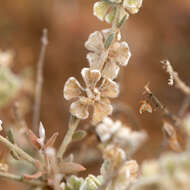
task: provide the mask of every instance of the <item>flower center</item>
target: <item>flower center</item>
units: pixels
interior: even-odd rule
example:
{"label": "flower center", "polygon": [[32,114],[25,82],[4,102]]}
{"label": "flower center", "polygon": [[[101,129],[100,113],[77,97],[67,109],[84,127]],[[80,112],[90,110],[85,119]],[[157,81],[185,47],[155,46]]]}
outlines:
{"label": "flower center", "polygon": [[99,101],[100,99],[100,93],[98,89],[96,88],[93,89],[87,88],[86,91],[88,98],[89,98],[94,101]]}

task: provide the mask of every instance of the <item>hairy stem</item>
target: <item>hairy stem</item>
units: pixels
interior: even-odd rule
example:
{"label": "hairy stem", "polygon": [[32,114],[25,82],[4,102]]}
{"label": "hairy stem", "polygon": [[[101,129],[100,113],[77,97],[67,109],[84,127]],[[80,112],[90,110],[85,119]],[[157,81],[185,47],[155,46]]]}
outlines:
{"label": "hairy stem", "polygon": [[34,165],[35,165],[36,161],[34,158],[33,158],[19,147],[15,144],[12,144],[9,140],[4,137],[0,135],[0,142],[6,145],[9,149],[14,151],[20,155],[23,159],[28,161]]}
{"label": "hairy stem", "polygon": [[68,146],[71,142],[72,141],[72,137],[75,131],[76,130],[80,120],[74,116],[71,115],[70,118],[69,125],[69,129],[68,129],[66,134],[59,149],[57,154],[57,158],[60,159],[62,158]]}
{"label": "hairy stem", "polygon": [[5,172],[0,172],[0,178],[8,179],[17,181],[28,184],[36,186],[45,186],[45,183],[39,180],[27,180],[23,178],[25,177],[21,176],[20,176],[13,174]]}
{"label": "hairy stem", "polygon": [[47,29],[44,29],[43,31],[43,35],[41,40],[42,44],[42,45],[38,62],[37,67],[37,74],[36,83],[35,94],[35,98],[33,120],[33,128],[36,133],[37,131],[39,122],[40,112],[41,97],[42,93],[43,75],[44,60],[46,51],[46,48],[48,44],[47,31]]}

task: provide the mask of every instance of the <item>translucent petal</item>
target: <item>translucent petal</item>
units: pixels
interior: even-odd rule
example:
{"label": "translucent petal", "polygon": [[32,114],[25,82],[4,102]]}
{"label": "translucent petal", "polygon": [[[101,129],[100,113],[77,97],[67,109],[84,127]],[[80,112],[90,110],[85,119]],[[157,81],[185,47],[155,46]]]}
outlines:
{"label": "translucent petal", "polygon": [[87,57],[89,63],[90,69],[95,70],[93,69],[100,70],[101,67],[102,69],[102,64],[103,62],[100,55],[99,55],[95,53],[89,53],[88,52]]}
{"label": "translucent petal", "polygon": [[106,97],[113,98],[117,97],[119,93],[119,85],[115,82],[110,79],[104,79],[103,83],[100,88],[100,90],[99,88],[102,97]]}
{"label": "translucent petal", "polygon": [[101,77],[101,73],[97,70],[91,70],[88,68],[83,68],[81,72],[81,74],[83,78],[83,80],[84,80],[87,87],[91,89],[94,89],[98,81],[99,81]]}
{"label": "translucent petal", "polygon": [[135,14],[138,13],[139,10],[142,5],[143,0],[124,0],[123,3],[124,8],[126,8],[131,14]]}
{"label": "translucent petal", "polygon": [[74,77],[71,77],[66,81],[63,92],[64,94],[64,98],[67,100],[71,100],[69,99],[75,98],[81,95],[82,89],[81,85],[80,84]]}
{"label": "translucent petal", "polygon": [[94,16],[95,16],[102,21],[104,21],[104,19],[111,6],[112,5],[110,5],[106,2],[103,1],[99,1],[95,3],[93,8],[93,12]]}
{"label": "translucent petal", "polygon": [[117,65],[113,62],[107,62],[105,65],[105,66],[102,72],[102,75],[104,78],[108,78],[113,80],[114,79],[117,77],[120,69],[118,65]]}
{"label": "translucent petal", "polygon": [[96,124],[104,119],[104,117],[105,117],[111,114],[113,109],[111,104],[110,103],[108,99],[101,99],[101,101],[97,102],[94,103],[94,110],[92,122],[94,124]]}
{"label": "translucent petal", "polygon": [[127,42],[120,42],[122,43],[116,42],[112,47],[110,54],[111,58],[112,61],[115,62],[120,65],[125,66],[127,65],[129,60],[131,56],[131,53],[128,46]]}
{"label": "translucent petal", "polygon": [[103,36],[102,36],[101,32],[97,31],[96,31],[92,33],[91,33],[88,38],[89,39],[85,42],[85,46],[87,49],[96,53],[100,53],[104,48]]}
{"label": "translucent petal", "polygon": [[143,0],[124,0],[123,2],[123,6],[126,8],[140,8],[142,5]]}
{"label": "translucent petal", "polygon": [[117,9],[113,8],[106,14],[105,19],[105,21],[110,24],[111,23],[113,22],[115,16],[116,10]]}
{"label": "translucent petal", "polygon": [[81,103],[81,101],[79,100],[77,101],[72,103],[70,107],[70,111],[72,115],[73,115],[80,119],[84,119],[88,118],[89,114],[88,109],[88,105],[86,104]]}

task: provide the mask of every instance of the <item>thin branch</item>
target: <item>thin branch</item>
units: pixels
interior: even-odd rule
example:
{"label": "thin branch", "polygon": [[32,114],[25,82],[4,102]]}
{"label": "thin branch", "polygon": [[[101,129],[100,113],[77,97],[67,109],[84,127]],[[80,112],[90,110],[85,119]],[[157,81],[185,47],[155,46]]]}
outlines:
{"label": "thin branch", "polygon": [[172,86],[173,86],[173,85],[175,81],[175,84],[176,88],[180,89],[185,95],[190,96],[190,87],[185,84],[186,83],[182,81],[179,77],[177,72],[175,71],[174,70],[172,66],[168,60],[164,60],[160,62],[164,65],[164,70],[165,68],[168,73],[170,77],[169,80],[168,84]]}
{"label": "thin branch", "polygon": [[60,159],[64,156],[63,155],[65,152],[68,146],[71,142],[72,141],[72,137],[75,131],[76,130],[80,120],[77,118],[71,115],[69,123],[69,129],[68,129],[66,134],[59,149],[57,154],[57,158]]}
{"label": "thin branch", "polygon": [[35,94],[34,112],[33,113],[33,128],[36,133],[39,125],[40,111],[41,97],[42,93],[43,75],[44,60],[45,56],[46,50],[48,43],[47,29],[45,29],[44,28],[43,33],[41,40],[42,45],[41,49],[37,66],[37,70]]}
{"label": "thin branch", "polygon": [[28,161],[32,163],[32,164],[36,166],[36,160],[28,154],[15,144],[12,144],[9,140],[4,137],[0,135],[0,142],[6,145],[9,149],[14,151],[20,155],[23,159]]}
{"label": "thin branch", "polygon": [[45,183],[39,180],[27,180],[23,178],[25,177],[21,176],[20,176],[13,174],[5,172],[0,172],[0,178],[9,179],[9,180],[13,180],[24,183],[36,186],[45,186]]}
{"label": "thin branch", "polygon": [[163,105],[160,101],[153,93],[150,89],[148,85],[148,83],[144,88],[146,93],[148,94],[149,98],[152,102],[153,104],[154,102],[155,107],[158,108],[163,111],[164,115],[165,115],[173,121],[174,121],[175,125],[178,126],[179,126],[180,122],[180,118],[179,118],[168,110],[166,106]]}

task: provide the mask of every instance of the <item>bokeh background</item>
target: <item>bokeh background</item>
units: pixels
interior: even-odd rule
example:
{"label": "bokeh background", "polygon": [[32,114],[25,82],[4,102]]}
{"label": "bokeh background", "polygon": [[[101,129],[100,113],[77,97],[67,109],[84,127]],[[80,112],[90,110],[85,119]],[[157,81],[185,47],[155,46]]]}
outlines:
{"label": "bokeh background", "polygon": [[[41,45],[40,40],[43,28],[48,28],[49,43],[45,59],[43,92],[40,118],[47,130],[47,136],[50,136],[53,132],[58,131],[60,135],[57,142],[57,146],[63,137],[67,128],[69,113],[68,111],[70,103],[64,100],[62,90],[65,82],[69,76],[73,76],[77,78],[81,81],[80,70],[84,67],[88,65],[86,58],[87,51],[84,47],[84,43],[87,39],[89,34],[94,31],[110,27],[108,24],[100,22],[92,13],[93,0],[18,0],[1,0],[0,13],[0,48],[4,50],[11,49],[15,51],[15,55],[13,69],[15,73],[20,73],[28,68],[32,69],[34,73],[33,80],[35,79],[36,66],[39,55]],[[162,123],[162,116],[158,111],[151,114],[146,113],[141,116],[138,111],[140,101],[144,99],[143,92],[144,85],[149,82],[153,91],[160,99],[173,113],[177,113],[184,97],[182,93],[172,87],[168,87],[167,82],[168,76],[163,70],[160,61],[168,58],[183,80],[190,85],[190,77],[189,73],[190,67],[190,0],[162,0],[158,1],[148,0],[144,0],[142,10],[136,15],[131,16],[122,29],[122,36],[129,44],[132,53],[132,57],[129,62],[128,66],[122,69],[118,81],[120,82],[121,92],[119,98],[113,101],[114,104],[120,104],[128,106],[138,120],[138,127],[132,121],[130,124],[132,128],[140,127],[146,130],[149,136],[147,143],[143,146],[135,157],[140,161],[157,156],[160,145],[162,141],[161,127]],[[26,117],[28,126],[31,126],[33,103],[33,93],[26,94],[28,107]],[[11,114],[11,105],[1,109],[1,117],[5,124],[10,122]],[[20,189],[24,186],[7,181],[1,181],[0,185],[0,189],[8,188],[12,190]],[[115,115],[124,122],[129,122],[128,114],[122,112]],[[88,171],[97,174],[99,170],[100,162],[97,164],[92,164]],[[95,137],[89,135],[89,146],[93,146],[96,141]],[[70,148],[79,149],[79,145],[76,145]],[[80,127],[86,126],[83,122]]]}

